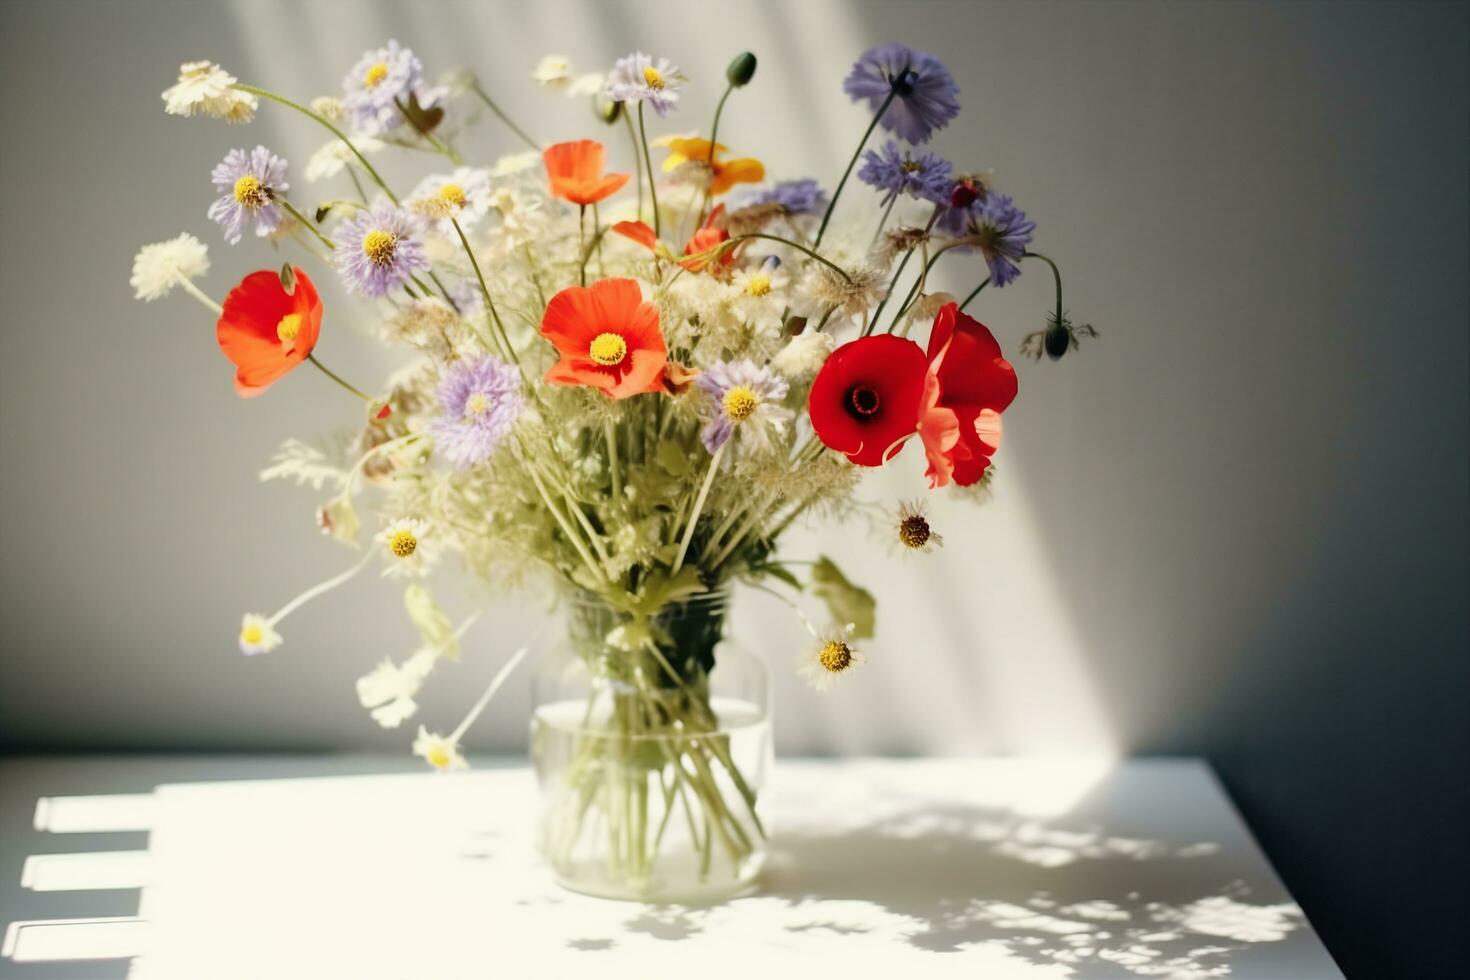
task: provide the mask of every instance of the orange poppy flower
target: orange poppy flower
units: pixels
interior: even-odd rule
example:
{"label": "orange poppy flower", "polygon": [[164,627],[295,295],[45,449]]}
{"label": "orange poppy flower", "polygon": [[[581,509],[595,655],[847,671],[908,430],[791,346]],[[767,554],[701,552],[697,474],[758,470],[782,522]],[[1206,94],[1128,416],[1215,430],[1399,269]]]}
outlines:
{"label": "orange poppy flower", "polygon": [[657,306],[644,300],[638,283],[630,278],[603,279],[588,287],[571,286],[556,294],[547,306],[540,329],[561,354],[561,359],[547,372],[546,381],[555,384],[592,386],[615,400],[646,392],[661,392],[668,352],[660,330]]}
{"label": "orange poppy flower", "polygon": [[294,292],[287,293],[277,272],[272,270],[257,271],[245,277],[227,296],[217,326],[217,341],[222,351],[237,368],[235,390],[242,398],[260,395],[274,382],[304,361],[311,353],[318,339],[323,312],[323,306],[312,281],[300,267],[294,267]]}
{"label": "orange poppy flower", "polygon": [[720,196],[737,184],[761,182],[765,175],[764,166],[760,161],[752,158],[742,158],[726,161],[720,160],[719,155],[727,149],[723,144],[714,143],[712,155],[710,142],[702,138],[687,138],[673,137],[660,141],[671,150],[663,165],[664,172],[670,172],[686,162],[692,161],[709,166],[712,172],[709,193],[712,197]]}
{"label": "orange poppy flower", "polygon": [[713,209],[706,220],[690,239],[682,253],[686,256],[702,256],[698,258],[687,258],[679,261],[679,265],[692,272],[705,271],[713,262],[722,268],[730,266],[734,261],[738,244],[719,253],[712,257],[705,254],[731,238],[730,233],[723,225],[725,206],[721,204]]}
{"label": "orange poppy flower", "polygon": [[602,174],[606,153],[603,144],[593,139],[553,144],[543,151],[543,160],[549,176],[550,191],[553,195],[583,206],[593,204],[607,198],[626,184],[631,175],[627,173]]}

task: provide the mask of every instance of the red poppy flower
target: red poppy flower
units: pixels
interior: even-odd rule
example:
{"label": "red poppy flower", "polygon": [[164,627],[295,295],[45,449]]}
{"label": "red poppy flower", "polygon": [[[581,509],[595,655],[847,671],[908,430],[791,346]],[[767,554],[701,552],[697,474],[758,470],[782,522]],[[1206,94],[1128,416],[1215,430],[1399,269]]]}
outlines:
{"label": "red poppy flower", "polygon": [[594,204],[608,197],[626,184],[631,175],[626,173],[602,173],[605,160],[605,147],[599,142],[591,139],[554,144],[543,151],[543,160],[549,176],[550,191],[553,195],[583,206]]}
{"label": "red poppy flower", "polygon": [[658,242],[654,229],[642,221],[621,221],[612,225],[610,230],[639,244],[652,251],[656,251]]}
{"label": "red poppy flower", "polygon": [[561,354],[561,360],[548,371],[546,381],[556,384],[592,386],[617,399],[645,392],[662,391],[667,352],[660,329],[657,307],[643,299],[639,284],[630,278],[604,279],[588,287],[569,286],[550,299],[540,329]]}
{"label": "red poppy flower", "polygon": [[323,307],[311,279],[299,268],[295,268],[294,292],[287,294],[277,271],[264,270],[251,273],[227,295],[217,326],[217,341],[222,351],[237,368],[235,391],[244,398],[259,395],[275,381],[304,361],[312,351],[319,337]]}
{"label": "red poppy flower", "polygon": [[856,339],[836,349],[828,358],[814,380],[809,397],[809,413],[816,434],[826,446],[844,454],[856,465],[876,466],[888,461],[916,431],[928,364],[922,348],[914,341],[886,334]]}
{"label": "red poppy flower", "polygon": [[958,311],[956,304],[948,303],[937,312],[928,346],[929,365],[919,427],[929,461],[927,474],[931,488],[943,486],[952,481],[962,486],[977,482],[989,466],[990,457],[1000,446],[1002,431],[1001,414],[1015,398],[1018,388],[1014,368],[1003,356],[999,344],[986,326]]}

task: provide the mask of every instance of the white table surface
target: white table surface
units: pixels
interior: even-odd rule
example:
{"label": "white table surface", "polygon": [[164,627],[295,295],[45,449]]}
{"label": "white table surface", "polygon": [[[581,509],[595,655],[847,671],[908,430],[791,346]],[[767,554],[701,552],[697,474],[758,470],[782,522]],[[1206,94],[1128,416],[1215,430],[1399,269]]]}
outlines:
{"label": "white table surface", "polygon": [[0,923],[6,923],[0,977],[214,980],[638,977],[1094,978],[1144,977],[1315,980],[1342,976],[1262,854],[1207,767],[1198,761],[879,760],[779,761],[769,801],[775,853],[757,894],[713,907],[651,906],[586,898],[555,887],[531,850],[535,784],[528,770],[512,761],[446,777],[415,771],[409,759],[322,757],[29,758],[0,761]]}

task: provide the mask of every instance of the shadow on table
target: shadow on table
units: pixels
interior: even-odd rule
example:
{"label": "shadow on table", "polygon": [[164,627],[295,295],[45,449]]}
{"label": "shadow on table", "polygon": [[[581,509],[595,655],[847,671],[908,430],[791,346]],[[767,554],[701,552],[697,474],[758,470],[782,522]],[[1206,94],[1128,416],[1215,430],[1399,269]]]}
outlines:
{"label": "shadow on table", "polygon": [[[780,901],[786,908],[811,912],[801,923],[783,926],[790,932],[824,931],[835,934],[898,933],[913,947],[940,955],[979,944],[1000,944],[1010,953],[1044,965],[1086,965],[1104,975],[1200,978],[1229,975],[1232,955],[1254,944],[1281,941],[1301,924],[1300,910],[1272,883],[1266,896],[1237,878],[1216,844],[1176,844],[1110,835],[1096,828],[1067,829],[1045,821],[1021,819],[1010,811],[930,806],[896,814],[879,822],[829,834],[777,834],[757,902]],[[712,908],[666,905],[644,907],[625,927],[666,941],[699,934]],[[1242,902],[1248,894],[1269,904]]]}

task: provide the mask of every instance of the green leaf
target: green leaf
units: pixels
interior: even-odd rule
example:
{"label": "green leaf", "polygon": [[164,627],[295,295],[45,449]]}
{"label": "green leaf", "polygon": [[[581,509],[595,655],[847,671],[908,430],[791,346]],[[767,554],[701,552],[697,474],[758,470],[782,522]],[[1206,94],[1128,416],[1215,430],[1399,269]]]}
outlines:
{"label": "green leaf", "polygon": [[841,624],[851,623],[854,627],[853,636],[858,639],[874,637],[875,625],[875,600],[870,592],[850,582],[830,559],[823,556],[814,563],[811,573],[811,591],[826,604],[835,622]]}
{"label": "green leaf", "polygon": [[804,589],[800,581],[788,568],[778,564],[765,564],[749,569],[751,579],[757,581],[762,576],[768,575],[788,585],[799,592]]}
{"label": "green leaf", "polygon": [[670,439],[660,442],[656,451],[655,458],[660,467],[676,478],[686,476],[693,472],[694,466],[689,454],[686,450],[678,441]]}
{"label": "green leaf", "polygon": [[405,607],[410,618],[421,632],[425,646],[438,651],[441,656],[455,660],[459,654],[459,647],[450,619],[437,604],[427,589],[417,583],[412,583],[406,588],[404,596]]}

